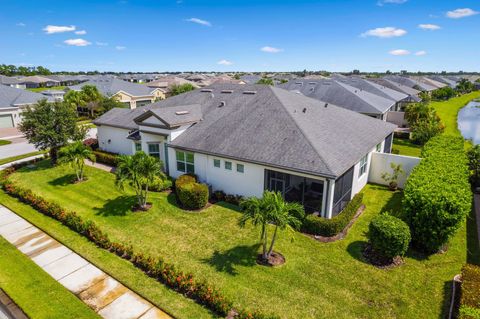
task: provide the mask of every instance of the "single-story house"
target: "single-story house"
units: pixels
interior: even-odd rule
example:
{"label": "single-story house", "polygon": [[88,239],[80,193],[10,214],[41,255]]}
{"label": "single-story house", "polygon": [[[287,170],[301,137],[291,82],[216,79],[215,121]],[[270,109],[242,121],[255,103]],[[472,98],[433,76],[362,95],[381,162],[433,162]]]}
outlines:
{"label": "single-story house", "polygon": [[346,83],[340,82],[333,79],[320,79],[316,80],[302,79],[296,79],[277,86],[277,87],[298,93],[324,102],[333,104],[344,108],[353,111],[384,120],[386,119],[386,113],[395,109],[396,101],[369,92],[365,90],[354,87]]}
{"label": "single-story house", "polygon": [[26,89],[26,85],[20,81],[16,78],[2,75],[0,75],[0,85],[10,86],[10,87],[22,89]]}
{"label": "single-story house", "polygon": [[414,89],[420,91],[428,93],[435,90],[439,88],[440,87],[435,86],[431,83],[429,83],[425,81],[420,81],[411,77],[395,75],[388,75],[383,78]]}
{"label": "single-story house", "polygon": [[64,97],[64,96],[66,93],[65,91],[61,90],[45,90],[39,93],[47,97],[49,97],[56,101],[63,101]]}
{"label": "single-story house", "polygon": [[86,85],[91,85],[96,87],[101,94],[107,97],[114,97],[119,101],[126,104],[130,109],[134,109],[138,107],[141,107],[154,102],[157,100],[165,98],[165,94],[161,89],[155,88],[151,88],[145,85],[128,82],[117,78],[105,76],[107,77],[98,77],[74,86],[70,86],[69,89],[79,91]]}
{"label": "single-story house", "polygon": [[47,77],[36,75],[32,76],[23,77],[19,78],[20,83],[25,84],[26,88],[52,87],[60,85],[60,82],[56,80],[51,79]]}
{"label": "single-story house", "polygon": [[418,95],[422,92],[405,85],[389,80],[385,78],[369,78],[368,81],[373,82],[377,84],[400,92],[408,95],[409,97],[407,101],[410,103],[413,102],[420,102],[422,99]]}
{"label": "single-story house", "polygon": [[39,101],[39,100],[46,99],[53,102],[53,99],[38,93],[31,92],[27,90],[14,88],[8,86],[0,85],[0,128],[7,128],[16,127],[21,121],[21,113],[23,109],[30,105],[32,105]]}
{"label": "single-story house", "polygon": [[109,111],[94,121],[98,128],[99,147],[106,151],[130,155],[141,150],[162,160],[166,173],[175,178],[186,173],[195,173],[201,182],[207,183],[213,190],[221,190],[229,194],[260,197],[265,189],[280,191],[287,200],[301,202],[309,212],[316,212],[327,218],[337,215],[353,197],[367,184],[372,152],[390,152],[395,125],[292,92],[271,86],[257,85],[217,84],[181,94],[135,110],[117,108]]}

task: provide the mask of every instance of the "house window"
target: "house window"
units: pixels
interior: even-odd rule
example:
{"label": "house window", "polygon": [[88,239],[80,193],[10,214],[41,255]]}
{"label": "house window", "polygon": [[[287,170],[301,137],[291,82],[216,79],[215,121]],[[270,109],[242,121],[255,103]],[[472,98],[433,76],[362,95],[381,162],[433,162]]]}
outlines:
{"label": "house window", "polygon": [[221,164],[221,163],[219,159],[214,159],[213,161],[214,167],[219,168],[220,168]]}
{"label": "house window", "polygon": [[361,159],[360,164],[359,177],[360,177],[366,173],[367,167],[368,158],[368,154]]}
{"label": "house window", "polygon": [[242,173],[244,173],[244,165],[242,164],[237,164],[236,166],[237,172]]}
{"label": "house window", "polygon": [[226,161],[225,162],[225,169],[230,170],[232,170],[232,162]]}
{"label": "house window", "polygon": [[194,167],[194,154],[192,153],[184,152],[180,151],[176,151],[176,155],[177,171],[188,173],[193,173],[195,172]]}
{"label": "house window", "polygon": [[380,143],[376,145],[376,152],[381,152],[381,143]]}
{"label": "house window", "polygon": [[137,152],[142,151],[142,147],[141,143],[135,142],[135,152]]}
{"label": "house window", "polygon": [[148,151],[149,155],[158,158],[160,158],[160,147],[158,143],[153,143],[155,144],[148,144]]}

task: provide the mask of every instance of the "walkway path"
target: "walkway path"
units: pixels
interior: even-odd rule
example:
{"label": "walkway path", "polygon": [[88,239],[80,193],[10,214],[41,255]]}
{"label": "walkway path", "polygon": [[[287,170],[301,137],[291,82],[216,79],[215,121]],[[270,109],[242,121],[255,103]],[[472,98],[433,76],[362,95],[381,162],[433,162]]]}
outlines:
{"label": "walkway path", "polygon": [[103,171],[114,173],[115,171],[115,167],[108,165],[100,163],[97,162],[93,163],[89,160],[85,160],[85,164],[88,166],[94,167],[98,169],[105,170]]}
{"label": "walkway path", "polygon": [[69,249],[5,207],[0,204],[0,235],[15,246],[51,276],[89,306],[103,318],[120,319],[132,319],[171,318],[170,316],[142,298],[132,291]]}

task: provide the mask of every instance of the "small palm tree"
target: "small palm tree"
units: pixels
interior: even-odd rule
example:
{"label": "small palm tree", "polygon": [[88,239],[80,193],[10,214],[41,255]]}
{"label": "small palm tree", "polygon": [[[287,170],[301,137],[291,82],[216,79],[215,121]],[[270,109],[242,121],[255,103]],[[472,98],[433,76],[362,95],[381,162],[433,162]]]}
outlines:
{"label": "small palm tree", "polygon": [[158,159],[148,155],[142,151],[141,151],[129,156],[125,155],[120,155],[117,162],[116,175],[116,184],[120,189],[124,190],[124,184],[128,182],[133,188],[136,194],[138,201],[138,207],[141,209],[147,209],[147,198],[149,185],[153,183],[155,177],[162,174],[162,163]]}
{"label": "small palm tree", "polygon": [[84,96],[81,92],[77,91],[70,90],[65,94],[64,99],[64,103],[71,107],[76,111],[78,112],[78,110],[86,105],[86,102]]}
{"label": "small palm tree", "polygon": [[[247,221],[251,221],[254,226],[261,226],[261,234],[260,239],[262,247],[262,259],[267,262],[273,251],[274,245],[277,239],[278,229],[285,230],[291,230],[298,229],[301,225],[301,220],[304,215],[304,207],[298,203],[292,203],[286,202],[280,192],[265,191],[261,199],[252,197],[242,201],[240,205],[243,211],[243,215],[240,219],[240,224],[243,228]],[[268,229],[267,224],[272,224],[275,228],[270,243],[268,250]]]}
{"label": "small palm tree", "polygon": [[83,144],[81,141],[77,141],[63,148],[59,152],[59,162],[62,164],[70,164],[74,170],[76,175],[76,179],[79,183],[84,180],[84,171],[85,161],[90,160],[93,164],[95,161],[95,156],[91,149]]}

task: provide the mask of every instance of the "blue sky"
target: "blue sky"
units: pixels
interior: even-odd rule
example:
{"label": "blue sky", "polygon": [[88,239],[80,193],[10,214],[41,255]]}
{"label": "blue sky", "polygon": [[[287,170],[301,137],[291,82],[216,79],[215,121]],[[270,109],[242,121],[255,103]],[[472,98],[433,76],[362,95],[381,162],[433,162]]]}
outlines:
{"label": "blue sky", "polygon": [[224,1],[177,0],[140,1],[132,0],[97,1],[14,1],[0,0],[0,63],[23,65],[43,65],[53,70],[148,71],[232,71],[270,71],[315,70],[348,71],[355,69],[366,71],[405,70],[414,71],[480,71],[480,2],[459,0],[360,0],[338,1],[276,0],[254,1],[250,0]]}

